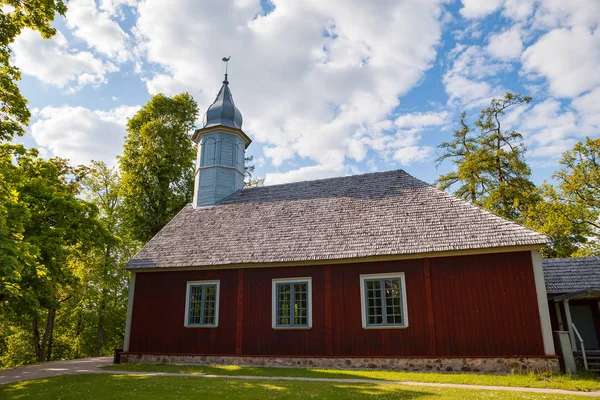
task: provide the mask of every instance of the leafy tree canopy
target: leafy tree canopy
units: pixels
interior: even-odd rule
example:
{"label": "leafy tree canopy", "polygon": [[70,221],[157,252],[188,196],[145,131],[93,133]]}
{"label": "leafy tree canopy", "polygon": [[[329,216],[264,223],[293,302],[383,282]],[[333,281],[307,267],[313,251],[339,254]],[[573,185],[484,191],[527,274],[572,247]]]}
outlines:
{"label": "leafy tree canopy", "polygon": [[187,92],[171,97],[160,94],[155,96],[129,120],[123,154],[119,162],[122,175],[121,187],[123,196],[124,220],[135,239],[145,242],[152,238],[184,205],[192,200],[195,151],[195,146],[188,135],[194,128],[194,124],[198,114],[197,104]]}
{"label": "leafy tree canopy", "polygon": [[56,29],[51,26],[56,14],[65,15],[66,7],[64,0],[0,0],[0,141],[9,140],[16,135],[22,136],[25,132],[23,126],[28,125],[31,115],[27,107],[27,101],[22,95],[17,85],[21,77],[19,69],[10,64],[11,54],[10,46],[18,35],[26,28],[38,31],[44,38],[48,39],[56,34]]}

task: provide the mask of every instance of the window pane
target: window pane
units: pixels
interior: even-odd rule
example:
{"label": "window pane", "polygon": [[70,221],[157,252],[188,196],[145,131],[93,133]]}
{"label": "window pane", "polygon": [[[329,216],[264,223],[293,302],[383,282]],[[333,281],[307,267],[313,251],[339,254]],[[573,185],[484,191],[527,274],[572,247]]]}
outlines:
{"label": "window pane", "polygon": [[207,284],[205,285],[192,285],[189,290],[188,309],[188,325],[215,325],[216,305],[217,300],[216,295],[216,284]]}
{"label": "window pane", "polygon": [[365,293],[366,297],[365,302],[367,325],[404,325],[402,306],[401,278],[386,278],[380,279],[365,280]]}
{"label": "window pane", "polygon": [[308,326],[308,282],[295,282],[293,283],[276,283],[276,321],[278,326]]}

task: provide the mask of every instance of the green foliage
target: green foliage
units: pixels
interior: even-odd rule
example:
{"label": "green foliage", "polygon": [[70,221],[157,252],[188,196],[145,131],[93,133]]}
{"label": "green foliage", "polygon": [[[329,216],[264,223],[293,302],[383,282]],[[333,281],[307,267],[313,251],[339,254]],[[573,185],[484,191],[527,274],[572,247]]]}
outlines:
{"label": "green foliage", "polygon": [[123,155],[120,159],[124,213],[124,221],[135,239],[144,242],[150,239],[186,204],[192,201],[195,152],[195,147],[188,134],[194,127],[194,123],[198,115],[198,106],[189,94],[183,93],[170,98],[159,93],[129,120],[127,127],[128,134],[126,138]]}
{"label": "green foliage", "polygon": [[462,198],[475,204],[484,196],[486,180],[480,174],[480,167],[478,164],[478,154],[482,149],[476,138],[472,136],[471,129],[466,122],[467,114],[463,112],[460,119],[461,129],[455,130],[453,135],[454,139],[450,142],[442,142],[438,147],[444,151],[436,160],[439,166],[445,160],[450,159],[455,166],[456,170],[441,176],[437,179],[436,183],[443,191],[455,185],[459,185],[455,192],[457,196]]}
{"label": "green foliage", "polygon": [[38,31],[46,39],[50,38],[55,35],[56,31],[51,25],[56,14],[64,15],[66,11],[64,0],[0,0],[0,141],[9,140],[16,135],[21,135],[25,133],[23,126],[28,124],[31,115],[27,107],[27,101],[20,92],[17,83],[21,78],[20,71],[10,64],[11,58],[11,51],[10,46],[18,35],[26,28]]}
{"label": "green foliage", "polygon": [[[35,149],[25,150],[22,145],[0,145],[0,175],[9,178],[3,181],[3,190],[11,194],[0,206],[5,211],[0,219],[0,225],[6,227],[0,240],[0,246],[9,250],[3,258],[2,269],[8,273],[2,280],[0,291],[5,298],[2,309],[2,320],[12,320],[11,329],[29,329],[37,361],[50,358],[56,314],[62,303],[71,297],[78,281],[71,264],[71,259],[79,252],[86,252],[93,248],[103,236],[104,231],[96,219],[98,209],[94,205],[79,198],[80,188],[77,172],[67,164],[66,160],[58,159],[42,160]],[[10,219],[16,205],[16,222]]]}
{"label": "green foliage", "polygon": [[245,176],[244,187],[247,188],[253,187],[264,186],[265,178],[258,178],[253,176],[255,168],[255,164],[253,163],[254,157],[252,156],[246,156],[245,159]]}
{"label": "green foliage", "polygon": [[[139,243],[132,240],[122,223],[124,209],[120,189],[120,176],[116,168],[109,168],[102,162],[92,162],[92,166],[86,169],[82,182],[86,199],[96,205],[99,210],[99,221],[109,235],[96,250],[80,256],[79,278],[84,284],[76,304],[73,308],[77,316],[75,324],[89,342],[82,345],[82,354],[110,354],[114,348],[121,347],[123,342],[123,329],[125,322],[129,274],[123,269],[124,264],[139,250]],[[94,340],[91,347],[89,341],[92,337]],[[86,323],[81,324],[81,319],[85,319]]]}
{"label": "green foliage", "polygon": [[522,142],[522,136],[518,131],[504,129],[502,118],[511,107],[530,103],[531,97],[508,93],[500,99],[492,98],[490,106],[483,109],[474,124],[476,132],[466,123],[466,113],[462,113],[460,121],[461,129],[454,131],[454,139],[450,142],[443,142],[439,147],[444,152],[437,158],[438,164],[448,159],[452,160],[456,170],[439,177],[436,183],[442,190],[457,186],[455,194],[464,199],[510,219],[521,221],[526,210],[539,200],[535,185],[530,181],[531,172],[525,161],[525,148]]}
{"label": "green foliage", "polygon": [[600,153],[600,139],[594,139],[586,138],[585,142],[578,142],[573,149],[564,153],[560,162],[562,168],[553,175],[557,182],[556,187],[547,184],[543,186],[544,190],[544,199],[528,217],[528,224],[551,236],[553,240],[552,246],[544,250],[544,255],[550,257],[588,256],[600,254],[598,243],[600,236],[600,228],[598,221],[600,214],[600,170],[598,160]]}

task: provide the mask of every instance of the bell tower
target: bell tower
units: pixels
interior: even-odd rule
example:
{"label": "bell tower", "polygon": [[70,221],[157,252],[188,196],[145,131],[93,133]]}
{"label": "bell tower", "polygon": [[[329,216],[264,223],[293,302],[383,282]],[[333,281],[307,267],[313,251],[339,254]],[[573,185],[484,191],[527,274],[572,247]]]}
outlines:
{"label": "bell tower", "polygon": [[[252,141],[242,130],[242,115],[233,102],[232,94],[229,88],[228,75],[226,71],[224,80],[215,100],[204,115],[203,127],[195,131],[192,140],[198,144],[195,177],[193,207],[213,206],[219,203],[244,187],[245,168],[244,170],[245,150]],[[223,61],[227,62],[230,58],[224,58]]]}

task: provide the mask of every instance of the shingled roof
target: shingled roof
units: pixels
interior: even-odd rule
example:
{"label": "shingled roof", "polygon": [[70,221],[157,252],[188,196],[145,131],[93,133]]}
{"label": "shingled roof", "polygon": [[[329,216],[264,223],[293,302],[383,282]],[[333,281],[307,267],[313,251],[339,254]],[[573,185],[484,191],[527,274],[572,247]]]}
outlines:
{"label": "shingled roof", "polygon": [[372,256],[401,255],[471,249],[483,249],[510,246],[543,245],[549,241],[547,237],[466,202],[421,181],[401,170],[245,189],[217,206],[197,208],[187,205],[126,265],[127,269],[148,268],[224,266],[230,264],[254,264],[345,259]]}
{"label": "shingled roof", "polygon": [[596,290],[600,290],[600,257],[586,257],[584,258],[573,258],[543,259],[542,264],[545,278],[547,294],[560,294],[583,291],[589,289]]}

